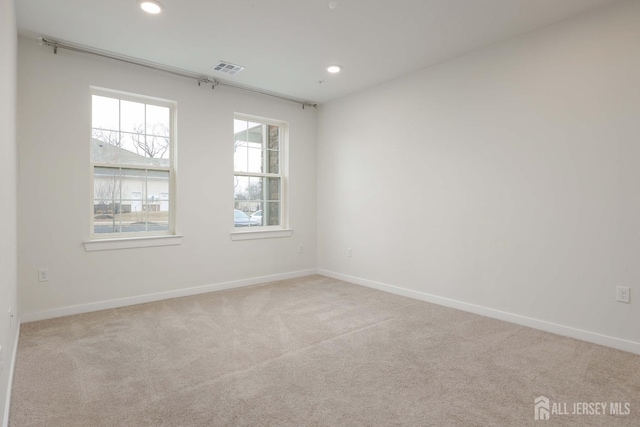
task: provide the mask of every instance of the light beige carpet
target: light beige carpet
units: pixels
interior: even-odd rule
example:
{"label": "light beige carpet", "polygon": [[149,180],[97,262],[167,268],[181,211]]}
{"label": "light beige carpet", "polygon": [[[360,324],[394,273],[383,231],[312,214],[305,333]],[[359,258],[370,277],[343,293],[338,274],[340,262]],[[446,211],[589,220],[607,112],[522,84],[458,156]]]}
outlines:
{"label": "light beige carpet", "polygon": [[[589,426],[640,426],[640,360],[639,356],[341,282],[320,275],[264,285],[26,324],[21,328],[10,417],[10,426],[388,426],[485,426],[564,425]],[[542,395],[572,411],[574,402],[629,402],[631,413],[625,416],[599,415],[552,415],[549,421],[534,421],[534,399]]]}

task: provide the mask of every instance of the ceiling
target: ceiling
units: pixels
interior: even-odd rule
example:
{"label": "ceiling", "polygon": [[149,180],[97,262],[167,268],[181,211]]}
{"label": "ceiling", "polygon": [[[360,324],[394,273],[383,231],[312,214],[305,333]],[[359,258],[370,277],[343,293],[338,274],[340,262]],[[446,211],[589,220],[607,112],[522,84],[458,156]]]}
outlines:
{"label": "ceiling", "polygon": [[[163,13],[155,16],[144,13],[135,0],[16,0],[19,33],[30,37],[43,36],[59,41],[65,41],[207,75],[239,85],[248,86],[306,101],[325,102],[446,60],[481,47],[561,20],[616,0],[337,0],[337,7],[330,9],[328,0],[160,0],[164,6]],[[232,77],[211,69],[220,59],[247,67],[240,73]],[[326,66],[340,64],[344,69],[338,76],[327,73]]]}

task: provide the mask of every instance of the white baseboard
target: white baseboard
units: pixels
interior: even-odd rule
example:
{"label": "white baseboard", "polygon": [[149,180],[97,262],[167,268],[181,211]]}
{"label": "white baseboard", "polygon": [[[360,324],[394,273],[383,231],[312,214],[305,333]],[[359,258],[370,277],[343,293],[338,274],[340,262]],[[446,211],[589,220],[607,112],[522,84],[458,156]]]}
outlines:
{"label": "white baseboard", "polygon": [[15,335],[13,350],[9,367],[8,382],[7,387],[6,396],[2,426],[4,427],[8,427],[9,421],[9,414],[10,408],[12,387],[15,367],[18,344],[19,337],[20,333],[20,319],[18,318],[16,330],[16,337]]}
{"label": "white baseboard", "polygon": [[640,354],[640,342],[631,341],[575,328],[549,322],[460,301],[382,283],[318,268],[318,274],[375,289],[456,309],[540,330],[597,344],[637,354]]}
{"label": "white baseboard", "polygon": [[219,283],[215,284],[137,296],[72,306],[63,307],[44,311],[23,313],[21,317],[23,323],[43,320],[71,315],[122,307],[139,304],[212,292],[225,290],[249,286],[267,283],[275,281],[307,276],[317,274],[317,269],[309,269],[285,273],[239,280]]}

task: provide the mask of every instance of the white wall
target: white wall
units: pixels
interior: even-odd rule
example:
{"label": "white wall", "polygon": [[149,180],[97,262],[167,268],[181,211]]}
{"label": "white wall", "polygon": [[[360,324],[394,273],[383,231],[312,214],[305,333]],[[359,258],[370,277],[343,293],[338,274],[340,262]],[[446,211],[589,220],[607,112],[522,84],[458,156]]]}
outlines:
{"label": "white wall", "polygon": [[13,0],[0,0],[0,198],[2,205],[0,213],[0,339],[2,366],[0,373],[0,422],[5,419],[5,404],[8,394],[10,371],[12,363],[17,330],[15,317],[12,321],[8,315],[10,306],[15,313],[17,305],[16,289],[17,279],[17,239],[16,235],[17,223],[17,179],[16,110],[16,73],[17,61],[15,7]]}
{"label": "white wall", "polygon": [[[640,349],[640,30],[640,1],[626,1],[483,49],[377,87],[324,105],[319,114],[318,161],[319,205],[319,271],[375,286],[393,285],[417,295],[448,298],[453,306],[470,304],[590,332],[633,342],[625,348]],[[615,285],[631,286],[632,305],[615,302]],[[346,258],[346,248],[353,248],[353,258]]]}
{"label": "white wall", "polygon": [[[18,120],[20,155],[19,283],[21,312],[32,319],[43,312],[67,307],[253,278],[316,269],[316,112],[312,109],[303,110],[299,105],[231,89],[199,87],[194,81],[90,56],[61,50],[55,56],[50,48],[38,47],[35,40],[20,37],[18,48],[19,87]],[[182,245],[85,253],[82,242],[88,239],[91,207],[89,179],[90,119],[90,85],[178,101],[178,232],[184,236]],[[230,241],[230,232],[233,228],[233,116],[236,112],[287,121],[290,127],[290,225],[294,232],[293,237],[245,241]],[[37,282],[37,268],[49,268],[50,282]],[[304,253],[298,254],[299,244],[304,245]]]}

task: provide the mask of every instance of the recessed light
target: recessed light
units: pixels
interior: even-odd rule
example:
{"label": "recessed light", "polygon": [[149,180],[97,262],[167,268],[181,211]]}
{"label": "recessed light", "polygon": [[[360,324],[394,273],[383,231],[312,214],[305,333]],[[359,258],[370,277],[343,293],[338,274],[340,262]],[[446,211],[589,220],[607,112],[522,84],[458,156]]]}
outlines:
{"label": "recessed light", "polygon": [[162,10],[163,9],[162,5],[159,1],[155,0],[139,0],[140,7],[146,12],[152,14],[159,14]]}
{"label": "recessed light", "polygon": [[326,68],[328,72],[333,74],[338,73],[341,71],[341,67],[337,65],[332,65]]}

